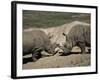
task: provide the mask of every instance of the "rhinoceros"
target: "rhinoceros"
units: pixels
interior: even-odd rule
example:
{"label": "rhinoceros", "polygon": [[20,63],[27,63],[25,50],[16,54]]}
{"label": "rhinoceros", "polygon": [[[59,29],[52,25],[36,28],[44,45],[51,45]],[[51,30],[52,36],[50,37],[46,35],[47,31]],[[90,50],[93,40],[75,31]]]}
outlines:
{"label": "rhinoceros", "polygon": [[76,46],[80,47],[81,51],[81,53],[86,53],[85,48],[86,46],[90,47],[91,46],[91,42],[90,38],[91,40],[90,33],[91,35],[90,29],[90,25],[77,25],[73,27],[68,34],[63,33],[62,35],[65,36],[66,40],[67,41],[63,44],[64,45],[59,47],[63,50],[63,53],[60,55],[66,55],[71,52],[72,48],[75,46]]}
{"label": "rhinoceros", "polygon": [[32,53],[32,57],[33,61],[35,61],[40,58],[41,58],[41,51],[45,51],[52,54],[53,56],[54,52],[55,49],[56,45],[57,44],[51,44],[49,37],[42,31],[40,30],[35,30],[31,31],[23,31],[23,55],[29,54]]}

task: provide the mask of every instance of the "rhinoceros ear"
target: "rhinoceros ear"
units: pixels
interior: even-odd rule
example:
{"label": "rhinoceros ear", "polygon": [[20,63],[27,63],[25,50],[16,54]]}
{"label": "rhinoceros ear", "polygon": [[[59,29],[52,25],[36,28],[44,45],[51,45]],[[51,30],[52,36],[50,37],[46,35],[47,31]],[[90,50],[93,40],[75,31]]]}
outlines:
{"label": "rhinoceros ear", "polygon": [[68,38],[68,35],[64,33],[62,33],[64,37],[65,35],[67,41]]}
{"label": "rhinoceros ear", "polygon": [[67,35],[65,33],[61,33],[65,36]]}
{"label": "rhinoceros ear", "polygon": [[63,36],[65,36],[67,39],[67,34],[63,33],[62,32]]}
{"label": "rhinoceros ear", "polygon": [[54,38],[52,37],[54,36],[49,33],[48,35],[49,39]]}

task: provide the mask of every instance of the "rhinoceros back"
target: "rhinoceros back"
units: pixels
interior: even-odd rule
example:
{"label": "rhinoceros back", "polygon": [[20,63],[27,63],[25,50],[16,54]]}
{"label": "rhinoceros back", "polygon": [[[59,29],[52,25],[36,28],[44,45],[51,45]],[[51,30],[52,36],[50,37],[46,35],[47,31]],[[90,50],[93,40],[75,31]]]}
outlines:
{"label": "rhinoceros back", "polygon": [[29,31],[25,32],[23,32],[23,49],[24,53],[29,53],[32,49],[37,48],[43,48],[44,49],[47,45],[49,42],[50,41],[48,37],[43,31],[39,30],[35,30],[31,31],[27,32]]}
{"label": "rhinoceros back", "polygon": [[77,41],[89,43],[90,45],[90,38],[91,40],[90,33],[91,35],[90,29],[90,25],[77,25],[73,27],[68,34],[69,38],[73,41],[77,42]]}

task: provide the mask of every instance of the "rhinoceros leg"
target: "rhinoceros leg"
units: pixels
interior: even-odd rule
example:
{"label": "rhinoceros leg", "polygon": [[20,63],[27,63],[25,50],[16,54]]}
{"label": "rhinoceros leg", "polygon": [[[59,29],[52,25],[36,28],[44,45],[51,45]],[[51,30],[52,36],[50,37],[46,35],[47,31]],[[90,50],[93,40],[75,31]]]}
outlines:
{"label": "rhinoceros leg", "polygon": [[85,42],[80,42],[79,45],[80,49],[81,47],[81,52],[82,56],[81,54],[80,59],[81,64],[82,63],[84,59],[84,57],[82,55],[84,54],[86,53],[85,48],[86,44],[85,46]]}
{"label": "rhinoceros leg", "polygon": [[42,54],[41,56],[41,50],[40,49],[36,49],[32,51],[32,56],[33,62],[37,61],[40,57],[41,59]]}
{"label": "rhinoceros leg", "polygon": [[84,42],[80,42],[79,45],[79,46],[81,49],[81,53],[83,54],[87,53],[85,51],[85,43]]}

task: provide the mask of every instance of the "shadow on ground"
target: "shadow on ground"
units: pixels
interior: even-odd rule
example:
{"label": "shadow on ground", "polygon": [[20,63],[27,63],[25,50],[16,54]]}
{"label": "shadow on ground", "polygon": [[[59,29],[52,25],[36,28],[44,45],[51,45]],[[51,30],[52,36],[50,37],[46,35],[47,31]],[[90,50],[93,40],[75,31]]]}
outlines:
{"label": "shadow on ground", "polygon": [[[59,56],[66,56],[74,54],[82,54],[79,52],[71,52],[66,54],[62,54]],[[85,52],[87,53],[83,53],[86,54],[90,54],[90,52]]]}
{"label": "shadow on ground", "polygon": [[[33,62],[32,57],[26,57],[28,58],[23,58],[23,64],[27,64],[29,62]],[[66,54],[58,55],[61,56],[69,56],[69,55],[76,54],[77,55],[78,54],[82,54],[79,52],[72,52],[68,53],[67,55]],[[86,52],[85,54],[90,54],[90,52]],[[44,57],[48,57],[49,56],[44,56]],[[43,56],[41,57],[43,58]]]}
{"label": "shadow on ground", "polygon": [[32,57],[27,57],[29,58],[23,58],[23,64],[25,64],[29,62],[33,62]]}

